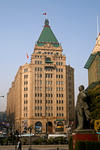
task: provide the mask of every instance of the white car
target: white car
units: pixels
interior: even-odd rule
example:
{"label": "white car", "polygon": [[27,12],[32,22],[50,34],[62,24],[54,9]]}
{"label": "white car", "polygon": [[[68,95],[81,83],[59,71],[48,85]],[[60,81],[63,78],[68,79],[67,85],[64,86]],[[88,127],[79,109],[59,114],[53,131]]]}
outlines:
{"label": "white car", "polygon": [[33,133],[29,134],[31,133],[25,133],[17,136],[22,137],[27,137],[34,136],[34,134]]}

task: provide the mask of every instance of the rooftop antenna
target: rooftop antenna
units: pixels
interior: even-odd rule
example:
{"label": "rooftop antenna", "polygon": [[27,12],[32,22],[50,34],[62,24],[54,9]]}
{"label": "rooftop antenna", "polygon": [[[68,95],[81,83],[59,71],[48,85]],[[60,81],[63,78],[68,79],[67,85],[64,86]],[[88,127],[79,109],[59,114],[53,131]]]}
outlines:
{"label": "rooftop antenna", "polygon": [[99,28],[98,19],[98,15],[97,18],[97,38],[99,34]]}

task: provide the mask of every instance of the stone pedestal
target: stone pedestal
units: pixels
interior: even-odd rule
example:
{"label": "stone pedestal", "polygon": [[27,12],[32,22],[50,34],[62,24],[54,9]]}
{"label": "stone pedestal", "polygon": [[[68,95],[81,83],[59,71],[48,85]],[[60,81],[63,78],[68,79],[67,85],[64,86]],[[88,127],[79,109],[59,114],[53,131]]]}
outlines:
{"label": "stone pedestal", "polygon": [[94,142],[98,141],[98,136],[95,132],[94,130],[89,129],[85,129],[83,130],[75,130],[72,136],[73,140],[73,150],[75,150],[75,145],[77,141],[94,141]]}

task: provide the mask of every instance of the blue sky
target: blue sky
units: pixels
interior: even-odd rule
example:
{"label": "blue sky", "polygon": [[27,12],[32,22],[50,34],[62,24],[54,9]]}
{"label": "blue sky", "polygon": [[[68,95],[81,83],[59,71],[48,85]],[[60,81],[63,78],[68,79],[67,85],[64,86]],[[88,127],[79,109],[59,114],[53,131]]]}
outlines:
{"label": "blue sky", "polygon": [[[75,101],[78,92],[77,87],[81,84],[85,85],[86,88],[88,84],[88,74],[86,69],[83,68],[88,58],[91,53],[96,41],[97,33],[97,15],[99,19],[100,17],[100,0],[0,0],[0,95],[5,95],[5,98],[0,98],[0,111],[6,110],[6,96],[8,91],[20,65],[26,64],[26,52],[31,57],[32,51],[33,53],[35,43],[38,39],[41,32],[43,28],[45,18],[42,14],[47,11],[47,17],[49,20],[51,28],[58,40],[61,44],[63,48],[63,52],[66,56],[66,62],[72,66],[75,70]],[[99,26],[100,24],[100,19],[99,20]]]}

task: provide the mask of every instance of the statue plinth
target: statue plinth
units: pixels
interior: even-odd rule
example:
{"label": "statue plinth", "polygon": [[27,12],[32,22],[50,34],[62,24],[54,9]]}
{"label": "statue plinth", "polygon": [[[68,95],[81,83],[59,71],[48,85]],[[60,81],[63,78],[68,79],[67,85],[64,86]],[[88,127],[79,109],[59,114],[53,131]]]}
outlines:
{"label": "statue plinth", "polygon": [[96,134],[96,131],[93,129],[83,129],[77,130],[76,128],[73,132],[74,135],[74,133],[79,134],[77,133],[82,134]]}
{"label": "statue plinth", "polygon": [[88,141],[93,142],[91,141],[97,142],[98,140],[98,136],[94,130],[92,129],[85,129],[77,130],[78,129],[74,130],[74,133],[72,134],[73,144],[73,150],[75,150],[75,145],[77,141]]}

